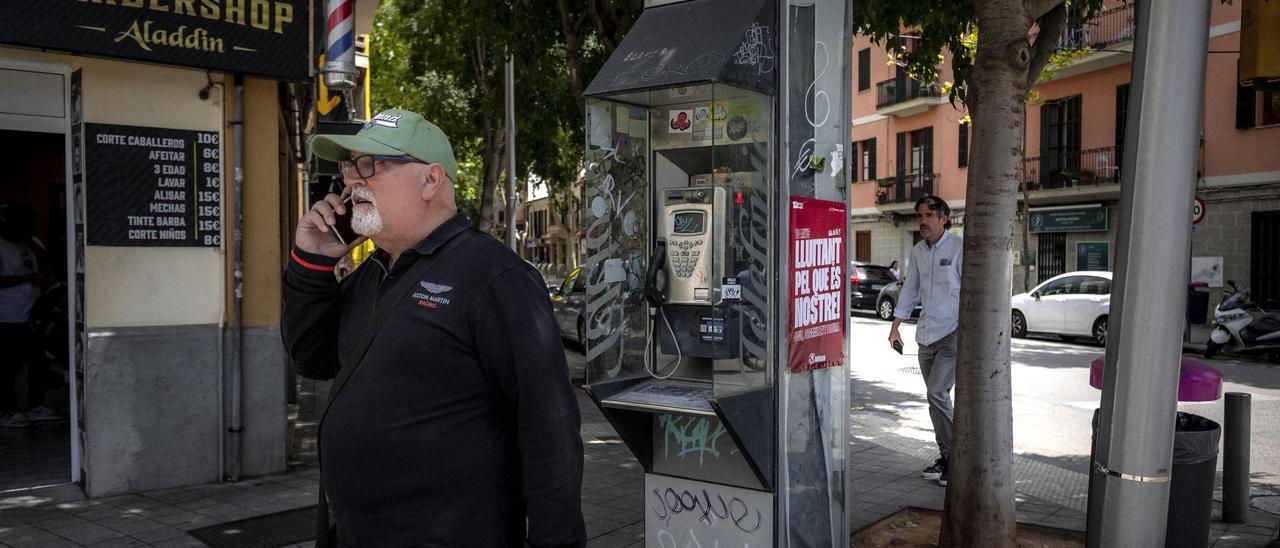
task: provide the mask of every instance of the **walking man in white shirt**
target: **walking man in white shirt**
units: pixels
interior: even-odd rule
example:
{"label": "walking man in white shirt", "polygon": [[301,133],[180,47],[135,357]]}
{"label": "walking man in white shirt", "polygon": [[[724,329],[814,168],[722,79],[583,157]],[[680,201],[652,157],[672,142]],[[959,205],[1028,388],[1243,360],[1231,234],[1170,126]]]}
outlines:
{"label": "walking man in white shirt", "polygon": [[909,317],[918,303],[922,309],[916,331],[919,367],[926,383],[930,416],[941,457],[921,474],[925,479],[935,479],[944,487],[948,481],[948,461],[951,439],[953,412],[951,393],[955,383],[958,317],[963,249],[962,237],[950,234],[950,208],[942,198],[931,196],[920,199],[916,204],[920,230],[923,239],[912,248],[889,337],[890,345],[901,345],[900,323]]}

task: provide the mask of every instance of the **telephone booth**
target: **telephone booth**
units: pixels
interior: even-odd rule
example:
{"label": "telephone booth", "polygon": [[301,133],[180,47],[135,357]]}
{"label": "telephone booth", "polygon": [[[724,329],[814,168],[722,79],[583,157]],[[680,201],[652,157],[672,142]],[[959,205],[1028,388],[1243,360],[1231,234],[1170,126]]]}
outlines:
{"label": "telephone booth", "polygon": [[846,461],[848,402],[846,239],[844,145],[848,140],[848,51],[844,7],[769,0],[690,0],[682,2],[651,2],[586,91],[586,160],[587,390],[645,470],[645,529],[647,546],[728,546],[847,545]]}

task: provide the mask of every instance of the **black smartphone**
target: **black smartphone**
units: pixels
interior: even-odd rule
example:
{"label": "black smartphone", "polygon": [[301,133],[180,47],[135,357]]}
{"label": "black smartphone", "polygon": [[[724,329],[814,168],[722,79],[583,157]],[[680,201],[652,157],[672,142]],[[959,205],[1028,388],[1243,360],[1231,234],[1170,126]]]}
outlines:
{"label": "black smartphone", "polygon": [[345,209],[345,213],[340,215],[335,212],[335,222],[331,225],[332,233],[341,243],[349,245],[360,236],[353,231],[351,224],[352,220],[352,202],[349,196],[343,203]]}
{"label": "black smartphone", "polygon": [[894,350],[901,355],[903,354],[903,350],[904,346],[900,340],[896,340],[891,343]]}

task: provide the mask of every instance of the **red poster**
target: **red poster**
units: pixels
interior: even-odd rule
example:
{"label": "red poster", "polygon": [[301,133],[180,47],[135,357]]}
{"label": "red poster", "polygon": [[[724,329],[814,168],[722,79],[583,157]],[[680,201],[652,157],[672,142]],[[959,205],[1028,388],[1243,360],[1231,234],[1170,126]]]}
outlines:
{"label": "red poster", "polygon": [[790,253],[789,330],[788,371],[795,373],[843,365],[845,358],[845,329],[848,312],[846,281],[846,209],[843,203],[791,196],[789,247]]}

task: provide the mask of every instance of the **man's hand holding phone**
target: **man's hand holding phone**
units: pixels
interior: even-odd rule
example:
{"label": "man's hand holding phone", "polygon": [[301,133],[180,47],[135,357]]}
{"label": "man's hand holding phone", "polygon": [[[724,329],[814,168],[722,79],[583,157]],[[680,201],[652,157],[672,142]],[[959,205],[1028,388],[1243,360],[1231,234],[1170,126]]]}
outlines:
{"label": "man's hand holding phone", "polygon": [[901,321],[895,318],[888,338],[892,348],[901,355],[904,347],[899,331],[898,326]]}
{"label": "man's hand holding phone", "polygon": [[350,217],[352,212],[349,200],[335,194],[328,194],[323,200],[316,202],[308,212],[299,219],[295,237],[295,245],[303,251],[336,258],[345,255],[350,249],[363,242],[367,238],[350,231]]}

